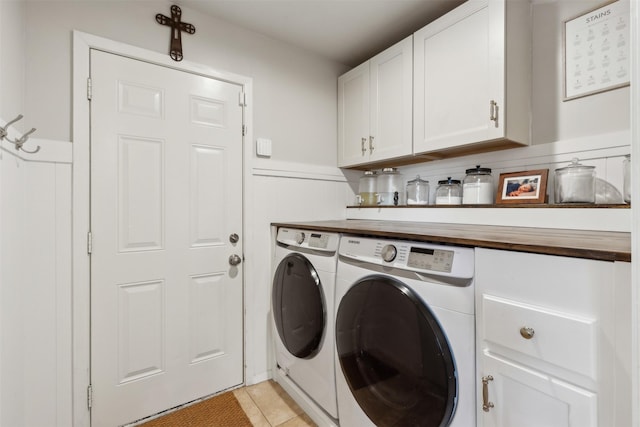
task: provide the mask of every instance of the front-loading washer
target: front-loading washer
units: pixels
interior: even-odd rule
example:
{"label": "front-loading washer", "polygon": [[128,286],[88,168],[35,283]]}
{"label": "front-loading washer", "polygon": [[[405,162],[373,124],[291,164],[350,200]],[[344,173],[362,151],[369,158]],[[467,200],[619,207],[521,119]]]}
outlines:
{"label": "front-loading washer", "polygon": [[339,234],[281,227],[276,233],[274,268],[272,287],[271,307],[276,365],[273,377],[319,425],[337,425],[338,414],[335,381],[334,299],[335,295],[335,280]]}
{"label": "front-loading washer", "polygon": [[475,426],[475,326],[474,303],[474,249],[417,242],[342,235],[340,243],[336,282],[336,381],[340,424],[348,427],[385,426],[464,427]]}

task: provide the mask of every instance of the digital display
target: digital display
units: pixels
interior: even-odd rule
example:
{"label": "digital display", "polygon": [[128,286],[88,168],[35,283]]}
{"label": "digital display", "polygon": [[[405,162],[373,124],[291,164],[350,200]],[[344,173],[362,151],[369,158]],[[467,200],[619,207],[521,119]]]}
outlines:
{"label": "digital display", "polygon": [[454,251],[438,249],[434,249],[415,247],[411,247],[407,264],[410,267],[425,270],[450,273],[452,271],[452,267],[454,255]]}

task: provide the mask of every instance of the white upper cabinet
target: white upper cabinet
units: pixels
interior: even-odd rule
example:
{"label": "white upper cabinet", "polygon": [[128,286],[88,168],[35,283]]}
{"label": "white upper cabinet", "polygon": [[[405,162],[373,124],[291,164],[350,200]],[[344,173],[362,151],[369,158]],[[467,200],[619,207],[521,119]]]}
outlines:
{"label": "white upper cabinet", "polygon": [[531,83],[531,13],[529,0],[470,0],[426,26],[414,34],[414,153],[458,153],[505,148],[519,144],[529,144]]}
{"label": "white upper cabinet", "polygon": [[404,156],[411,155],[412,151],[413,47],[412,36],[410,36],[338,78],[338,167],[347,167],[368,164]]}

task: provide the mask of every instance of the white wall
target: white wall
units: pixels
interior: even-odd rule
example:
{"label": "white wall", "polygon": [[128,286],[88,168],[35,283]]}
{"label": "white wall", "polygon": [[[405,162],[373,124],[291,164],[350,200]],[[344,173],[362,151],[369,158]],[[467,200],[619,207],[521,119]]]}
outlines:
{"label": "white wall", "polygon": [[[601,6],[603,2],[599,0],[533,0],[533,70],[532,113],[532,144],[541,144],[630,129],[630,88],[626,87],[564,102],[563,97],[563,31],[564,21],[575,17],[591,9]],[[629,0],[620,0],[628,5]]]}
{"label": "white wall", "polygon": [[[24,114],[25,63],[26,59],[24,52],[26,40],[26,32],[24,2],[18,1],[1,1],[0,7],[0,119],[11,120],[19,114]],[[27,130],[22,126],[28,126],[23,123],[15,125],[23,131]]]}
{"label": "white wall", "polygon": [[[184,60],[254,78],[254,136],[273,139],[273,160],[335,166],[337,125],[336,105],[337,89],[336,77],[346,69],[343,65],[321,59],[298,48],[284,44],[201,14],[187,8],[182,8],[182,20],[196,25],[195,35],[182,34]],[[50,139],[71,140],[71,30],[77,30],[169,55],[170,29],[155,22],[155,13],[169,14],[170,2],[162,0],[146,1],[97,1],[28,1],[26,5],[28,29],[27,33],[26,108],[33,123],[37,123],[39,135]]]}
{"label": "white wall", "polygon": [[[269,311],[270,265],[270,237],[268,226],[274,220],[287,221],[340,218],[345,216],[344,205],[351,200],[352,190],[346,189],[341,172],[335,169],[336,149],[336,77],[346,70],[342,65],[323,60],[300,50],[183,8],[183,20],[197,26],[196,35],[183,35],[185,58],[190,61],[254,78],[254,137],[269,137],[275,142],[272,159],[256,159],[254,153],[247,153],[255,161],[249,185],[252,209],[246,215],[252,235],[245,237],[248,243],[247,276],[250,295],[247,301],[248,382],[268,376],[269,362],[265,347],[269,338],[265,323]],[[169,14],[170,1],[12,1],[2,0],[0,7],[0,120],[9,120],[19,113],[26,115],[18,129],[38,128],[37,137],[72,141],[71,68],[71,31],[75,29],[166,54],[169,42],[169,30],[154,21],[155,13]],[[24,181],[24,167],[14,163],[9,170],[5,160],[13,158],[5,154],[0,166],[0,311],[0,330],[3,336],[0,345],[0,425],[19,425],[30,421],[28,393],[48,398],[36,389],[40,382],[11,369],[25,366],[25,359],[18,359],[22,349],[37,354],[37,344],[65,346],[69,337],[61,335],[56,343],[46,338],[47,328],[40,330],[21,321],[30,313],[40,313],[26,300],[39,289],[33,286],[41,276],[21,275],[14,260],[31,249],[22,234],[33,225],[50,239],[67,242],[66,237],[52,236],[48,219],[41,222],[38,215],[25,217],[21,209],[26,204],[37,206],[51,202],[27,193],[33,188],[40,188],[52,176],[68,179],[51,171],[40,175],[41,166],[33,167],[34,175]],[[535,145],[567,140],[575,141],[592,134],[604,135],[628,129],[629,90],[626,88],[562,103],[562,21],[599,2],[534,0],[534,29],[533,140]],[[55,280],[68,283],[65,271],[70,261],[63,247],[55,252],[38,252],[34,263],[51,267],[52,259],[62,275]],[[56,305],[45,307],[49,314],[46,322],[56,322],[65,333],[64,300],[68,301],[64,288],[59,288]],[[23,334],[32,331],[43,334],[43,340],[26,344]],[[64,219],[65,209],[49,203],[40,215],[53,210]],[[66,387],[65,366],[58,366],[60,391]],[[64,348],[57,348],[58,363],[64,364]],[[357,182],[357,175],[345,172],[351,183]],[[59,414],[62,426],[68,413],[64,410]],[[62,396],[61,407],[67,408]],[[8,287],[10,282],[21,286]]]}
{"label": "white wall", "polygon": [[[313,56],[299,49],[238,28],[183,8],[183,20],[197,26],[196,35],[183,35],[184,59],[215,69],[253,78],[253,135],[273,139],[273,156],[269,159],[257,159],[252,151],[248,153],[248,196],[245,277],[246,294],[247,382],[252,383],[270,377],[269,336],[265,326],[269,308],[271,238],[269,224],[274,220],[342,218],[347,200],[344,175],[335,167],[336,149],[336,130],[337,76],[345,70],[344,66]],[[0,400],[1,425],[52,425],[55,418],[57,425],[71,425],[71,379],[71,313],[83,312],[65,305],[71,301],[70,254],[65,252],[72,233],[57,233],[50,222],[39,219],[55,210],[56,227],[63,227],[72,216],[58,205],[68,203],[65,195],[53,197],[45,190],[53,181],[71,191],[68,177],[58,177],[53,164],[46,174],[36,173],[33,167],[19,166],[20,174],[0,163],[4,175],[2,182],[11,182],[12,190],[0,193],[3,209],[0,216],[4,229],[21,217],[21,225],[2,235],[2,251],[21,255],[31,250],[25,242],[31,229],[42,231],[46,249],[53,243],[64,248],[38,253],[35,261],[57,270],[44,269],[34,278],[20,273],[17,265],[9,266],[3,273],[2,289],[12,305],[0,318],[9,329],[2,343],[10,352],[0,355],[0,374],[4,374]],[[12,35],[26,34],[25,42],[15,52],[20,61],[3,63],[0,83],[15,92],[29,126],[37,127],[37,137],[72,141],[72,30],[75,29],[167,55],[170,31],[154,21],[155,13],[169,14],[170,1],[122,2],[93,1],[89,2],[27,1],[19,4],[25,7],[13,10],[0,1],[1,18],[17,19],[5,29],[13,28]],[[86,383],[75,381],[74,415],[85,424],[83,395]],[[75,360],[73,367],[79,378],[85,378],[89,360]],[[29,364],[42,353],[54,356],[45,364],[31,371]],[[43,410],[37,413],[28,412],[28,406],[43,404]],[[51,288],[45,277],[56,275],[56,286]],[[24,208],[35,207],[35,215],[23,215]],[[7,289],[5,277],[10,277],[14,286]],[[22,176],[33,169],[34,173],[25,181]],[[11,118],[0,116],[0,124]],[[17,187],[15,182],[24,182],[24,187]]]}
{"label": "white wall", "polygon": [[[19,277],[21,255],[23,254],[19,223],[23,197],[24,186],[15,179],[17,170],[11,162],[11,156],[0,150],[0,328],[0,424],[5,425],[5,421],[13,418],[16,406],[23,391],[23,380],[14,381],[21,371],[16,370],[14,363],[21,360],[17,345],[22,341],[22,326],[15,310],[17,306],[14,296],[19,289],[16,278]],[[0,118],[11,116],[11,120],[23,111],[24,102],[22,90],[23,86],[24,56],[22,52],[24,45],[24,33],[20,30],[24,23],[22,2],[0,2]],[[6,125],[3,120],[0,125]]]}
{"label": "white wall", "polygon": [[[71,257],[71,144],[54,141],[42,141],[43,148],[36,156],[17,151],[5,140],[0,143],[0,245],[2,254],[0,274],[0,426],[67,426],[72,424],[71,387],[72,372]],[[13,140],[18,135],[12,127],[10,135]]]}

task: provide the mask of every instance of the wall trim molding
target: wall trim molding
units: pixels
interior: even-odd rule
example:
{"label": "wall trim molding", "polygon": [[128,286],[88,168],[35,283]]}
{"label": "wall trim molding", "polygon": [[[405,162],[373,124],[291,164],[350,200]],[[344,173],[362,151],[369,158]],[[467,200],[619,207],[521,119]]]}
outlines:
{"label": "wall trim molding", "polygon": [[570,161],[572,157],[578,157],[582,160],[628,154],[631,149],[631,134],[629,130],[588,136],[549,143],[515,148],[505,150],[440,160],[413,165],[402,168],[407,170],[424,169],[428,170],[433,174],[438,174],[441,170],[446,171],[457,169],[463,171],[472,164],[489,164],[495,168],[508,168],[515,164],[539,164]]}
{"label": "wall trim molding", "polygon": [[[36,153],[27,153],[23,151],[15,149],[15,145],[4,138],[0,142],[0,150],[10,155],[27,162],[62,163],[71,164],[73,159],[72,145],[70,141],[65,141],[35,138],[28,139],[24,146],[27,150],[31,151],[35,150],[38,145],[42,148]],[[7,137],[14,141],[24,135],[16,129],[15,126],[11,126],[7,129],[8,133]],[[6,126],[7,121],[0,118],[0,123],[2,127]]]}
{"label": "wall trim molding", "polygon": [[342,170],[336,167],[299,163],[274,161],[261,159],[253,159],[252,175],[257,176],[291,178],[343,182],[349,182]]}

